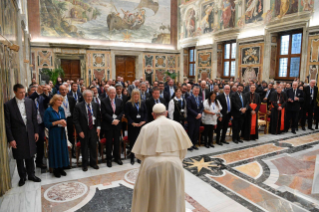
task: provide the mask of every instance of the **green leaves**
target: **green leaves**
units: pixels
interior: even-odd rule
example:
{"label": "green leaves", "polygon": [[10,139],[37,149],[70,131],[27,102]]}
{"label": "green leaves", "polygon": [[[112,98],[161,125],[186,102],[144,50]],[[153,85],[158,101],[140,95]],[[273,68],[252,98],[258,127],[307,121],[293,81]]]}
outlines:
{"label": "green leaves", "polygon": [[59,68],[51,70],[49,69],[42,69],[42,73],[48,76],[49,76],[50,79],[53,83],[55,86],[58,77],[64,77],[64,72],[62,68],[60,66]]}
{"label": "green leaves", "polygon": [[172,79],[175,79],[177,75],[176,73],[171,73],[168,71],[167,71],[164,73]]}

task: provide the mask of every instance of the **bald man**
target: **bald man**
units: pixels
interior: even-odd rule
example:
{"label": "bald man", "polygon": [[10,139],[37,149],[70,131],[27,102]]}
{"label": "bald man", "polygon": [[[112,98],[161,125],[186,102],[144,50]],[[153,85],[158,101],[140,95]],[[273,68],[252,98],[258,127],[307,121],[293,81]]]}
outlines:
{"label": "bald man", "polygon": [[[308,124],[308,129],[313,130],[314,130],[312,127],[313,116],[314,108],[316,104],[316,99],[318,92],[318,88],[319,87],[315,86],[316,82],[315,80],[311,80],[308,87],[304,87],[304,104],[303,117],[301,122],[302,128],[304,131],[305,129],[305,123],[307,118]],[[308,112],[308,118],[306,115]]]}

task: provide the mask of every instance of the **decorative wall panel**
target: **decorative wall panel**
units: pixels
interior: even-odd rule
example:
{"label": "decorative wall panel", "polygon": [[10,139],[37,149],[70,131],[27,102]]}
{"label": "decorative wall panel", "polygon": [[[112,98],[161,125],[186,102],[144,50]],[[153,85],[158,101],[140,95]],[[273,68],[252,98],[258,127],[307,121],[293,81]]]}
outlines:
{"label": "decorative wall panel", "polygon": [[197,58],[196,73],[197,79],[205,79],[208,77],[210,78],[211,76],[212,62],[212,50],[208,49],[210,50],[197,50]]}
{"label": "decorative wall panel", "polygon": [[238,76],[241,80],[245,80],[246,83],[248,79],[252,79],[260,81],[262,76],[263,59],[264,43],[251,43],[253,44],[249,44],[241,45],[239,47],[239,58],[240,58],[238,66]]}
{"label": "decorative wall panel", "polygon": [[[144,79],[148,81],[152,84],[155,80],[163,81],[166,77],[166,71],[170,72],[171,73],[178,73],[179,69],[178,65],[178,61],[179,55],[177,54],[170,54],[150,53],[145,53],[143,56],[143,61]],[[178,75],[175,80],[178,81]]]}
{"label": "decorative wall panel", "polygon": [[307,54],[308,56],[307,61],[307,65],[308,69],[306,73],[306,77],[308,81],[312,79],[316,79],[318,83],[319,78],[318,76],[319,58],[319,35],[312,35],[314,36],[309,36],[308,45],[308,49]]}

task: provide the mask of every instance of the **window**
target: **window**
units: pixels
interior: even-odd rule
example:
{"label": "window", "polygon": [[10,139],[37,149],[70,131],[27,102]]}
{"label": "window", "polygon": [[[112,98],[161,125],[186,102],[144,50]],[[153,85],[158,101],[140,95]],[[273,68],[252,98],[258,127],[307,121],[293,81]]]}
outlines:
{"label": "window", "polygon": [[279,79],[293,80],[295,77],[299,77],[300,73],[301,59],[302,36],[302,32],[298,31],[294,31],[294,32],[283,33],[279,35],[278,44],[278,54],[277,67],[276,78]]}
{"label": "window", "polygon": [[189,68],[188,72],[188,76],[189,78],[193,78],[195,77],[196,67],[196,51],[195,47],[191,47],[190,49],[189,47],[188,53],[189,57],[188,62],[188,68]]}
{"label": "window", "polygon": [[223,75],[222,73],[223,78],[227,78],[234,77],[236,73],[236,48],[237,50],[236,42],[228,42],[224,44],[223,55]]}

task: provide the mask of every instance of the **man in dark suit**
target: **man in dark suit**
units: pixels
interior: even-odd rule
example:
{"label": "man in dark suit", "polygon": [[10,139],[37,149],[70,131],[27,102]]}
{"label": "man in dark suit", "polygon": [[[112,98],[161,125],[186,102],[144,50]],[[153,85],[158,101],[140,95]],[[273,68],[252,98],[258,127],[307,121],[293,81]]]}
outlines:
{"label": "man in dark suit", "polygon": [[73,122],[74,124],[81,143],[82,161],[82,170],[87,172],[88,168],[88,147],[90,151],[90,166],[95,169],[100,169],[96,163],[97,152],[96,149],[99,135],[100,135],[101,124],[100,122],[101,118],[101,114],[98,105],[92,101],[93,99],[93,92],[89,90],[84,90],[83,95],[84,101],[80,102],[75,106],[74,113]]}
{"label": "man in dark suit", "polygon": [[[217,144],[222,145],[223,143],[225,144],[229,144],[229,143],[225,141],[226,134],[228,126],[231,116],[231,112],[232,108],[231,105],[232,103],[230,93],[230,87],[229,85],[225,85],[224,88],[224,93],[220,94],[217,98],[219,101],[222,107],[221,113],[222,115],[222,122],[218,121],[218,126],[216,131],[217,137],[216,136]],[[222,136],[220,141],[220,139],[220,130],[222,130]]]}
{"label": "man in dark suit", "polygon": [[189,96],[187,99],[187,114],[188,130],[188,134],[193,144],[193,147],[192,147],[187,150],[192,151],[193,149],[198,150],[198,148],[196,147],[199,136],[199,130],[201,122],[201,118],[203,110],[203,102],[201,98],[201,96],[199,96],[200,89],[198,86],[194,86],[193,89],[193,95]]}
{"label": "man in dark suit", "polygon": [[93,102],[94,102],[99,105],[99,109],[101,110],[101,102],[103,98],[100,96],[98,91],[97,87],[92,86],[91,85],[90,90],[93,91]]}
{"label": "man in dark suit", "polygon": [[120,99],[120,101],[121,99],[124,106],[125,104],[129,99],[129,97],[125,95],[123,95],[123,87],[121,83],[117,83],[119,84],[116,84],[115,89],[116,87],[116,98]]}
{"label": "man in dark suit", "polygon": [[73,114],[76,103],[75,99],[71,96],[67,95],[68,91],[68,89],[63,85],[62,84],[59,88],[59,91],[63,98],[63,102],[61,106],[63,107],[65,112],[65,116],[67,120],[67,124],[68,138],[69,140],[72,144],[72,157],[75,158],[75,145],[73,121]]}
{"label": "man in dark suit", "polygon": [[72,83],[71,87],[71,91],[68,94],[68,96],[71,96],[75,99],[76,103],[82,102],[83,101],[83,97],[80,91],[78,91],[78,84],[76,83]]}
{"label": "man in dark suit", "polygon": [[298,89],[298,82],[296,81],[292,83],[292,88],[287,91],[287,100],[288,98],[286,109],[286,125],[285,123],[286,129],[285,129],[287,133],[290,127],[290,120],[291,122],[291,126],[293,135],[297,133],[295,132],[298,127],[297,122],[298,114],[300,110],[301,105],[300,105],[304,100],[304,95],[303,91]]}
{"label": "man in dark suit", "polygon": [[[303,117],[301,121],[302,129],[305,130],[305,126],[306,118],[307,118],[308,121],[308,129],[313,130],[314,130],[312,127],[313,116],[314,108],[316,105],[316,99],[318,92],[318,88],[319,87],[315,86],[316,82],[315,80],[311,80],[308,87],[304,87],[304,106]],[[308,112],[308,117],[305,116]]]}
{"label": "man in dark suit", "polygon": [[150,95],[152,94],[148,93],[147,92],[147,87],[146,83],[141,83],[140,87],[140,91],[141,99],[142,101],[146,101],[149,97],[150,99]]}
{"label": "man in dark suit", "polygon": [[101,97],[101,99],[109,97],[108,96],[107,91],[109,87],[109,86],[107,83],[104,87],[104,92],[100,95]]}
{"label": "man in dark suit", "polygon": [[182,97],[186,102],[186,100],[189,96],[189,93],[187,91],[187,85],[185,84],[183,84],[182,87],[181,91],[182,89]]}
{"label": "man in dark suit", "polygon": [[253,80],[249,80],[249,85],[247,85],[244,89],[243,93],[245,94],[250,92],[250,86],[255,83],[254,82]]}
{"label": "man in dark suit", "polygon": [[[165,92],[164,88],[165,90],[164,84],[163,82],[159,82],[159,86],[158,86],[160,90],[160,98],[163,98],[165,100],[165,104],[166,108],[168,108],[168,104],[170,100],[170,94],[166,92]],[[152,111],[152,108],[151,109]]]}
{"label": "man in dark suit", "polygon": [[160,92],[159,88],[155,87],[152,91],[152,97],[146,100],[147,114],[147,123],[148,123],[154,120],[153,116],[152,115],[152,109],[155,104],[159,103],[163,103],[165,105],[167,104],[165,100],[164,99],[160,97]]}
{"label": "man in dark suit", "polygon": [[260,96],[262,100],[262,102],[267,103],[267,106],[271,105],[270,104],[270,98],[273,92],[275,92],[275,89],[273,87],[273,83],[269,83],[268,86],[268,88],[266,89],[264,89],[263,94]]}
{"label": "man in dark suit", "polygon": [[44,151],[44,145],[45,129],[43,119],[44,113],[48,106],[48,105],[51,98],[49,95],[47,86],[38,86],[37,91],[28,97],[33,100],[35,104],[37,112],[37,118],[39,133],[39,139],[37,143],[36,142],[37,147],[36,166],[36,167],[45,169],[47,166],[43,163]]}
{"label": "man in dark suit", "polygon": [[107,161],[107,165],[108,167],[112,167],[112,143],[114,143],[114,148],[113,153],[114,161],[120,165],[122,165],[123,164],[120,157],[119,148],[120,145],[119,140],[121,128],[121,123],[122,117],[124,113],[124,106],[122,102],[122,100],[116,98],[116,90],[113,86],[109,87],[108,92],[109,97],[102,100],[102,107],[101,107],[103,122],[102,120],[103,129],[106,129],[105,133],[107,141],[106,145]]}
{"label": "man in dark suit", "polygon": [[206,88],[206,81],[201,81],[201,87],[200,91],[199,96],[201,96],[202,101],[206,100],[209,96],[209,89]]}
{"label": "man in dark suit", "polygon": [[16,84],[13,88],[14,89],[15,97],[4,104],[5,124],[7,140],[9,144],[12,149],[13,156],[16,160],[18,173],[20,178],[19,186],[24,186],[26,179],[26,174],[28,174],[28,180],[36,182],[41,182],[41,179],[35,176],[34,156],[36,153],[36,143],[39,139],[38,128],[37,113],[36,108],[34,103],[31,99],[25,98],[25,90],[24,86],[20,84]]}
{"label": "man in dark suit", "polygon": [[175,96],[175,92],[176,86],[174,84],[174,80],[172,79],[171,78],[168,82],[167,86],[165,87],[164,92],[168,94],[169,96],[169,100],[170,100]]}
{"label": "man in dark suit", "polygon": [[234,92],[232,96],[231,95],[232,108],[231,113],[233,117],[232,124],[232,131],[233,129],[232,138],[234,143],[242,142],[244,141],[240,140],[240,132],[244,123],[245,115],[246,111],[248,108],[248,101],[244,98],[243,91],[243,85],[241,84],[239,84],[237,88],[237,92]]}

